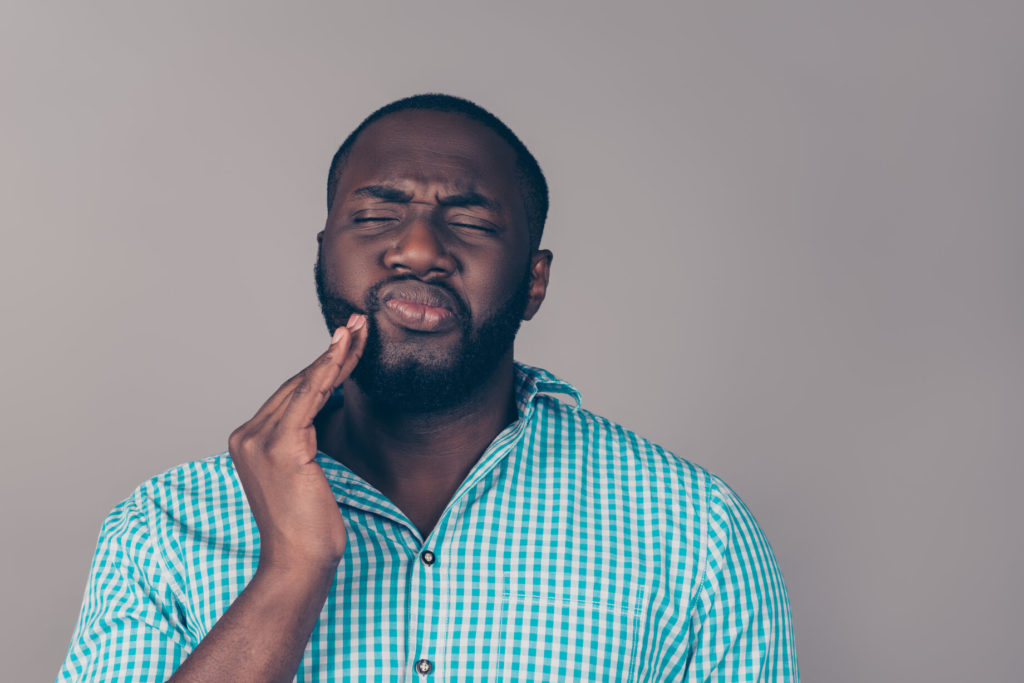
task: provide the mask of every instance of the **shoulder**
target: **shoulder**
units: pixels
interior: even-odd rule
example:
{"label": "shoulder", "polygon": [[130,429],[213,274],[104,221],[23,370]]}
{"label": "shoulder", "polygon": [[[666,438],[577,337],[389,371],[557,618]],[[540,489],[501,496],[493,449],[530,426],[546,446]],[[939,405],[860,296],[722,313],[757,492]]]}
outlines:
{"label": "shoulder", "polygon": [[136,489],[128,500],[142,507],[156,507],[166,511],[199,505],[212,501],[222,503],[230,501],[241,495],[242,489],[229,454],[225,452],[171,468],[145,481]]}
{"label": "shoulder", "polygon": [[175,536],[208,528],[225,528],[227,519],[237,516],[250,516],[249,508],[229,455],[225,452],[171,468],[143,482],[124,500],[115,506],[104,522],[102,536],[114,533],[140,533],[143,529],[148,535],[160,537]]}
{"label": "shoulder", "polygon": [[522,413],[528,412],[532,423],[531,436],[536,449],[549,459],[568,460],[579,466],[597,468],[619,476],[634,476],[633,482],[645,488],[675,493],[684,492],[691,506],[704,510],[709,515],[749,514],[742,501],[723,480],[692,460],[674,452],[605,417],[596,414],[582,407],[580,393],[573,385],[542,368],[516,363],[517,397]]}
{"label": "shoulder", "polygon": [[777,628],[786,642],[783,649],[790,647],[792,626],[784,582],[772,549],[756,519],[739,495],[718,475],[608,419],[550,397],[538,397],[538,409],[553,424],[566,447],[558,448],[558,458],[576,458],[575,471],[598,476],[584,476],[587,496],[611,491],[613,504],[620,526],[635,524],[640,531],[634,538],[655,537],[662,556],[669,557],[682,568],[675,576],[687,577],[676,584],[680,603],[711,613],[724,608],[732,618],[755,620],[767,631]]}
{"label": "shoulder", "polygon": [[683,494],[690,507],[706,507],[719,480],[698,464],[646,438],[624,426],[579,406],[562,401],[549,394],[537,396],[535,414],[536,430],[547,447],[546,451],[562,460],[569,459],[580,468],[593,468],[650,492],[661,492],[675,496]]}

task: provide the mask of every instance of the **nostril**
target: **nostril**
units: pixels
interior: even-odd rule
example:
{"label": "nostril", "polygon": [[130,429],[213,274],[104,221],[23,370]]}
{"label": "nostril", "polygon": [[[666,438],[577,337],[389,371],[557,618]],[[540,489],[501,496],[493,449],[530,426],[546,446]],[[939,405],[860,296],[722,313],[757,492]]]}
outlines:
{"label": "nostril", "polygon": [[410,224],[397,241],[385,252],[384,265],[400,273],[410,273],[420,276],[449,274],[454,271],[455,261],[444,243],[430,226],[418,221]]}

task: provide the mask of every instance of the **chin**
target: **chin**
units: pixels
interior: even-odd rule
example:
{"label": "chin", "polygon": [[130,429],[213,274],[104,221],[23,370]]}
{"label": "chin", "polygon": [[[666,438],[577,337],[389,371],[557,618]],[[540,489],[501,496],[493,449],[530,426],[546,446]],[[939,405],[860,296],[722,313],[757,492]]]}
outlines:
{"label": "chin", "polygon": [[380,370],[385,373],[410,376],[423,375],[433,376],[446,375],[455,371],[459,365],[458,356],[447,351],[439,349],[433,352],[410,352],[406,350],[400,350],[390,353],[386,352],[380,360]]}
{"label": "chin", "polygon": [[452,368],[458,364],[458,359],[465,355],[465,342],[457,336],[449,335],[443,337],[420,335],[400,340],[390,339],[382,335],[379,354],[381,364],[387,367],[419,366],[431,369]]}

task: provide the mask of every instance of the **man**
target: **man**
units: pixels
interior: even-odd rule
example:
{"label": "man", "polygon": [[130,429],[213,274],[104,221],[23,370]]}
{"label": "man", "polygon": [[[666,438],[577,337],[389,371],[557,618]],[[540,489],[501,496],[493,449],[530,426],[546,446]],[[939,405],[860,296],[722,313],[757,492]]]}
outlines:
{"label": "man", "polygon": [[[473,103],[441,94],[401,100],[373,113],[340,147],[329,173],[327,226],[318,234],[317,290],[332,340],[327,352],[282,386],[229,440],[229,452],[171,470],[149,481],[112,512],[103,526],[82,611],[60,679],[155,681],[528,681],[790,681],[798,678],[785,586],[768,544],[744,505],[720,479],[578,406],[578,392],[545,371],[513,363],[513,340],[520,322],[534,316],[546,296],[552,253],[539,247],[547,209],[547,185],[533,156],[504,124]],[[575,405],[560,402],[552,394],[575,396]]]}

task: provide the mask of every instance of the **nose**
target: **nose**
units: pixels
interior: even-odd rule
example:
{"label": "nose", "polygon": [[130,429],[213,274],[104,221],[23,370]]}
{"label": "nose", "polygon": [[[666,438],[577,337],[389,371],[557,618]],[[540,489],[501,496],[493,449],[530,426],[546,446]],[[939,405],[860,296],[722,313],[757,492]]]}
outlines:
{"label": "nose", "polygon": [[413,219],[399,234],[397,242],[390,246],[384,256],[384,265],[402,274],[410,274],[425,279],[450,276],[456,271],[457,264],[454,258],[449,252],[441,236],[427,217]]}

